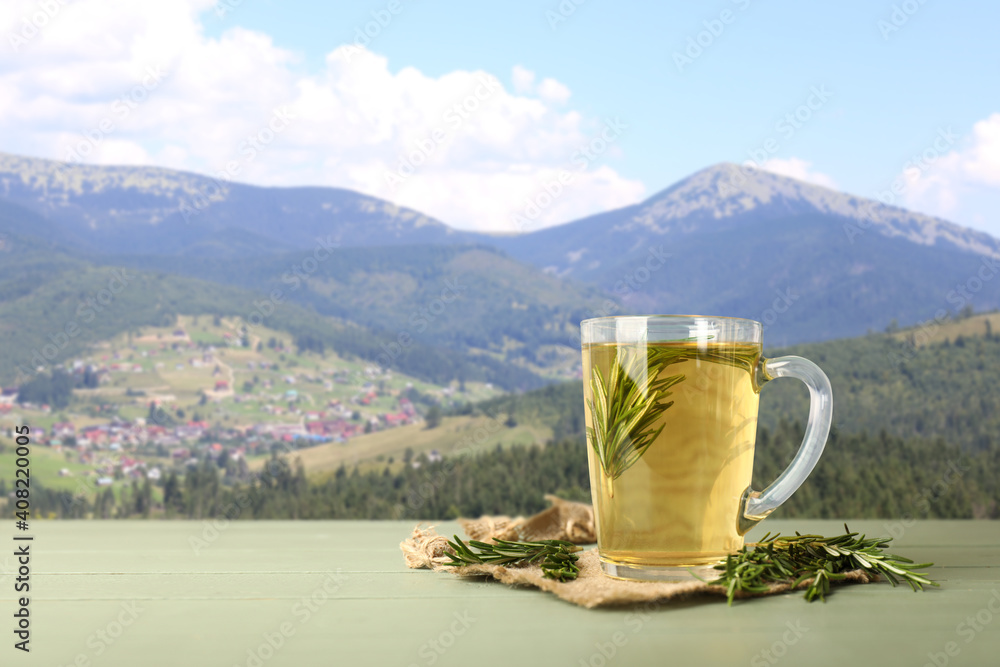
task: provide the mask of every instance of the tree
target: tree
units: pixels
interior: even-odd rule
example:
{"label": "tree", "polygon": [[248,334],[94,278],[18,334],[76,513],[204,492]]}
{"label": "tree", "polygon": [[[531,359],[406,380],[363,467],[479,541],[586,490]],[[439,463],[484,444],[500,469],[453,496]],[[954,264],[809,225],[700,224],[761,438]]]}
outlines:
{"label": "tree", "polygon": [[440,425],[442,417],[442,412],[440,406],[434,404],[428,411],[426,417],[426,424],[428,429],[432,429],[437,427]]}
{"label": "tree", "polygon": [[19,401],[23,403],[48,404],[54,409],[62,409],[68,406],[71,398],[74,381],[66,371],[56,370],[50,375],[43,373],[37,375],[19,388]]}

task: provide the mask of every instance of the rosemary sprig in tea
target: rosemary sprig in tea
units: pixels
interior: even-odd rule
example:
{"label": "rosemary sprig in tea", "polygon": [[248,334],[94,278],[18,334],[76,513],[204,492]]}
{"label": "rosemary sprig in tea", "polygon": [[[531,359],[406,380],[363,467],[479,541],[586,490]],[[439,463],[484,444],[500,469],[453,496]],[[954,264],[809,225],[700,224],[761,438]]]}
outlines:
{"label": "rosemary sprig in tea", "polygon": [[[662,424],[657,429],[653,426],[663,411],[673,405],[673,401],[664,402],[670,395],[669,388],[684,380],[683,374],[657,379],[663,370],[674,358],[651,363],[643,349],[642,354],[621,355],[613,361],[607,379],[596,365],[592,370],[591,389],[593,398],[589,402],[594,426],[586,429],[587,436],[601,465],[609,484],[638,461],[664,428]],[[608,490],[613,497],[613,486]]]}
{"label": "rosemary sprig in tea", "polygon": [[845,523],[845,534],[834,538],[811,535],[780,536],[767,534],[761,541],[747,545],[714,569],[723,571],[719,578],[707,583],[726,587],[728,602],[731,606],[737,592],[764,593],[770,584],[786,583],[796,587],[806,581],[811,580],[805,591],[806,601],[823,600],[829,594],[831,581],[843,580],[846,572],[859,569],[873,575],[885,576],[894,587],[902,578],[914,591],[922,590],[924,586],[940,586],[915,570],[930,567],[933,563],[914,564],[912,560],[883,552],[892,538],[869,538],[849,531]]}
{"label": "rosemary sprig in tea", "polygon": [[577,552],[583,549],[570,542],[559,540],[546,540],[534,542],[517,542],[496,539],[493,544],[472,540],[466,545],[456,534],[454,542],[448,540],[448,545],[453,552],[445,552],[451,559],[448,566],[463,566],[473,564],[526,564],[538,562],[543,572],[544,577],[564,581],[575,579],[579,572]]}

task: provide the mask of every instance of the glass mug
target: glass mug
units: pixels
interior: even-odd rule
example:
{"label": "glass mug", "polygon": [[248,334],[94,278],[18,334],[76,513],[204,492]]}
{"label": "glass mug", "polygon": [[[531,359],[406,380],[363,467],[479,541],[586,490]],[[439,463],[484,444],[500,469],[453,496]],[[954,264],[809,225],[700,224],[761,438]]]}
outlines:
{"label": "glass mug", "polygon": [[[832,391],[828,378],[816,364],[795,355],[765,360],[762,355],[762,324],[753,320],[723,317],[652,315],[588,319],[581,323],[585,409],[590,477],[600,559],[604,573],[617,578],[648,580],[690,580],[693,573],[712,576],[712,566],[743,546],[743,535],[789,498],[814,468],[825,446],[832,420]],[[778,377],[796,377],[808,386],[811,404],[804,439],[792,463],[763,493],[750,489],[752,473],[760,386]]]}

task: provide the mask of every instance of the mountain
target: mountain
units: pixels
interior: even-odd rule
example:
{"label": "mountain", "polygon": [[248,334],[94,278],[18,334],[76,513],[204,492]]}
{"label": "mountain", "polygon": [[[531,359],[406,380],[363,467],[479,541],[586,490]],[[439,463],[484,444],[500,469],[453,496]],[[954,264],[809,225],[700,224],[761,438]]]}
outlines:
{"label": "mountain", "polygon": [[[530,389],[546,382],[525,364],[513,364],[496,355],[458,350],[432,338],[413,339],[397,349],[400,331],[368,326],[319,313],[307,303],[301,305],[284,298],[267,304],[267,294],[240,286],[222,284],[158,270],[151,261],[132,268],[127,264],[101,265],[71,256],[46,242],[14,232],[30,226],[31,218],[21,218],[14,207],[0,208],[0,385],[20,384],[38,368],[52,366],[73,359],[114,336],[146,326],[172,326],[178,314],[225,316],[291,333],[300,348],[319,351],[330,347],[342,355],[378,363],[436,384],[447,384],[456,379],[490,382],[506,390]],[[382,359],[387,349],[393,352],[391,359]],[[3,217],[13,212],[13,223]]]}
{"label": "mountain", "polygon": [[848,244],[856,244],[873,235],[904,240],[913,244],[1000,257],[1000,239],[942,220],[758,169],[748,170],[735,164],[723,163],[702,170],[640,203],[524,235],[497,240],[499,245],[512,251],[515,256],[563,275],[568,274],[593,280],[605,275],[620,262],[621,256],[634,252],[637,247],[669,238],[673,242],[685,237],[726,233],[749,227],[759,227],[783,219],[822,218],[838,230]]}
{"label": "mountain", "polygon": [[[373,330],[386,332],[397,342],[388,353],[411,340],[456,350],[548,376],[570,376],[580,361],[578,323],[607,300],[596,288],[560,279],[516,261],[491,246],[437,245],[411,245],[361,248],[333,248],[318,254],[300,251],[237,260],[212,258],[128,255],[106,258],[107,262],[161,271],[249,289],[262,296],[279,291],[282,299],[310,308],[319,314],[350,321]],[[247,307],[244,318],[252,317],[252,308]]]}
{"label": "mountain", "polygon": [[[707,168],[641,203],[525,235],[495,240],[495,244],[513,256],[555,274],[596,284],[622,301],[624,312],[669,312],[723,314],[765,321],[775,344],[853,336],[893,322],[911,324],[971,305],[980,310],[1000,306],[1000,281],[977,280],[983,259],[1000,257],[1000,239],[950,223],[760,170],[746,171],[730,163]],[[970,282],[975,289],[964,295],[956,288]]]}
{"label": "mountain", "polygon": [[260,187],[216,180],[201,175],[153,167],[114,167],[72,164],[0,153],[0,199],[23,207],[48,220],[66,247],[90,252],[109,253],[132,252],[236,257],[316,246],[318,236],[328,243],[349,246],[473,242],[481,237],[460,232],[418,212],[348,190],[322,187]]}
{"label": "mountain", "polygon": [[[530,357],[541,339],[565,347],[569,328],[565,317],[656,312],[723,314],[763,320],[768,344],[779,345],[854,336],[893,324],[910,325],[971,307],[980,311],[1000,306],[1000,281],[994,281],[1000,239],[937,219],[759,170],[724,163],[703,170],[636,205],[515,237],[495,237],[458,231],[428,217],[358,193],[330,188],[266,188],[215,181],[209,177],[157,168],[72,165],[0,154],[0,223],[5,211],[22,211],[8,227],[13,233],[49,239],[68,255],[101,263],[116,261],[258,290],[275,285],[309,253],[330,254],[306,288],[290,295],[319,312],[386,329],[385,333],[413,332],[405,320],[434,301],[445,273],[434,262],[465,262],[481,280],[461,319],[457,310],[419,332],[430,345],[435,340],[505,362],[519,355],[535,372],[551,362]],[[431,246],[465,248],[459,255],[435,254]],[[593,287],[611,299],[604,306]],[[535,289],[550,293],[535,300]]]}
{"label": "mountain", "polygon": [[317,350],[327,347],[440,385],[457,380],[490,382],[509,391],[537,387],[549,377],[571,377],[579,362],[578,321],[605,299],[595,288],[568,283],[518,262],[489,246],[422,245],[351,248],[321,247],[310,251],[272,252],[265,256],[232,259],[191,256],[82,254],[29,234],[36,229],[50,239],[60,239],[51,221],[18,206],[0,201],[0,382],[10,382],[43,366],[60,363],[115,335],[141,326],[168,325],[178,314],[208,314],[237,318],[252,328],[262,324],[294,334],[298,345]]}

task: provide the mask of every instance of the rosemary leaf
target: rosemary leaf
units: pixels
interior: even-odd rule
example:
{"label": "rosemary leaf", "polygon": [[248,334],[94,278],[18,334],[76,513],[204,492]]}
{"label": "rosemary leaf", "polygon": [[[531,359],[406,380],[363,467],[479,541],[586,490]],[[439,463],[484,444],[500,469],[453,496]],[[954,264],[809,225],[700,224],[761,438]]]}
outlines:
{"label": "rosemary leaf", "polygon": [[497,540],[493,544],[472,540],[467,544],[456,535],[454,542],[448,541],[451,552],[445,552],[452,561],[445,565],[458,567],[473,564],[497,564],[497,565],[538,563],[543,571],[543,576],[565,582],[577,578],[579,571],[577,563],[579,558],[577,554],[582,548],[570,542],[559,540],[546,540],[534,542],[521,542]]}
{"label": "rosemary leaf", "polygon": [[654,428],[655,422],[674,402],[664,400],[671,395],[669,388],[684,380],[683,374],[657,379],[666,365],[675,361],[674,357],[658,359],[654,362],[644,351],[640,354],[621,353],[613,362],[606,378],[597,366],[592,369],[591,388],[592,398],[588,401],[594,426],[586,429],[588,439],[607,479],[612,482],[638,461],[661,433],[665,425]]}
{"label": "rosemary leaf", "polygon": [[706,583],[725,587],[730,606],[738,592],[757,593],[766,592],[769,586],[775,584],[789,584],[795,588],[808,581],[804,596],[807,601],[824,600],[831,590],[830,582],[844,579],[848,571],[860,569],[873,576],[885,576],[894,587],[902,579],[915,591],[923,590],[924,586],[940,586],[916,570],[931,567],[933,563],[914,564],[911,559],[882,552],[892,538],[870,538],[850,531],[845,524],[845,535],[831,538],[814,535],[781,536],[768,534],[759,542],[747,545],[714,568],[722,572],[718,578]]}

